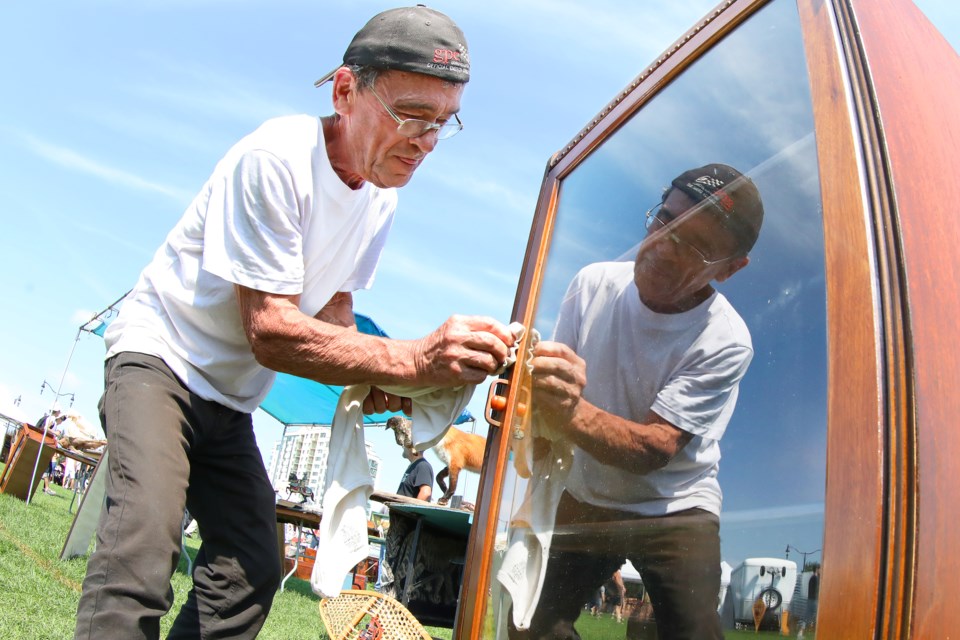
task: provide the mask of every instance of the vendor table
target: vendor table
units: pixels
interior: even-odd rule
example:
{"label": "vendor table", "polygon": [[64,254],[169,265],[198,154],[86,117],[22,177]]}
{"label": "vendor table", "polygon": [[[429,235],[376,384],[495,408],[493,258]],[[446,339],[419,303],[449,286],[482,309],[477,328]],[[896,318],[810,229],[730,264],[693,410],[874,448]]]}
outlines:
{"label": "vendor table", "polygon": [[382,592],[397,599],[424,624],[453,628],[462,579],[464,559],[473,515],[470,511],[436,506],[421,502],[417,504],[387,502],[390,513],[390,526],[386,536],[386,548]]}
{"label": "vendor table", "polygon": [[[276,508],[277,526],[277,538],[279,550],[279,559],[282,573],[286,569],[285,564],[286,556],[284,551],[285,547],[284,524],[294,524],[297,528],[297,549],[294,555],[292,568],[286,572],[281,582],[280,591],[284,590],[286,582],[296,572],[302,556],[300,541],[302,539],[304,527],[314,529],[318,528],[322,518],[322,514],[315,511],[306,510],[295,503],[281,499],[277,504]],[[379,537],[377,529],[368,527],[368,541],[383,544],[384,540]]]}

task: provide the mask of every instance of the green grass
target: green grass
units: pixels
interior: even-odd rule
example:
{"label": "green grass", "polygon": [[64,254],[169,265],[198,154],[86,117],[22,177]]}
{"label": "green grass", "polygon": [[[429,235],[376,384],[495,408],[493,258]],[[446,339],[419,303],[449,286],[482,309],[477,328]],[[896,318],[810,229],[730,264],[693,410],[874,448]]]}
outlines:
{"label": "green grass", "polygon": [[[575,624],[577,630],[584,639],[595,640],[625,640],[627,622],[617,623],[611,614],[605,613],[597,617],[592,616],[585,611],[578,619]],[[777,632],[767,631],[758,632],[741,630],[724,630],[724,639],[729,640],[746,639],[761,640],[784,637]],[[812,633],[807,633],[806,638],[813,638]],[[649,637],[641,634],[641,638]]]}
{"label": "green grass", "polygon": [[[61,562],[59,556],[74,516],[69,510],[72,493],[54,485],[55,496],[38,491],[30,505],[10,496],[0,494],[0,640],[61,640],[72,637],[75,613],[86,568],[86,557]],[[286,583],[284,591],[276,594],[271,612],[258,638],[267,640],[327,640],[318,612],[319,600],[306,581],[291,577]],[[608,613],[596,618],[584,613],[575,624],[582,636],[591,640],[621,640],[625,638],[626,623],[618,624]],[[185,559],[181,559],[180,567],[171,580],[176,600],[170,612],[161,619],[161,637],[165,637],[191,586]],[[781,637],[778,633],[726,630],[726,639],[770,638]],[[451,640],[451,629],[428,627],[426,631],[437,639]],[[195,558],[199,545],[199,540],[187,539],[188,552]]]}
{"label": "green grass", "polygon": [[[54,485],[55,496],[38,491],[30,505],[14,497],[0,494],[0,640],[62,640],[72,638],[76,609],[86,568],[86,556],[62,562],[59,557],[74,515],[68,511],[73,493]],[[311,590],[308,582],[292,577],[275,597],[272,610],[259,636],[266,640],[326,639],[318,609],[319,599]],[[180,567],[171,580],[176,600],[170,612],[161,619],[161,637],[165,637],[191,586],[191,581],[186,572],[186,559],[181,559]],[[438,638],[451,639],[451,629],[427,628],[428,633]],[[188,552],[195,558],[199,545],[199,540],[187,539]]]}

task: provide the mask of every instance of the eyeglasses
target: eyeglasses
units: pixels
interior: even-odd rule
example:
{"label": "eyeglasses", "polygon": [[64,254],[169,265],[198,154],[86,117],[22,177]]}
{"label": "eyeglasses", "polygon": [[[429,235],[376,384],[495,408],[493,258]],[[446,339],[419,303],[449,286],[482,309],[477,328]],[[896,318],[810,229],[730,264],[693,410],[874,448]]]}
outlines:
{"label": "eyeglasses", "polygon": [[397,132],[401,135],[408,138],[416,138],[434,131],[437,139],[442,140],[453,137],[463,129],[463,125],[458,116],[454,114],[455,121],[450,121],[443,123],[433,123],[418,119],[401,119],[393,110],[370,86],[370,91],[387,112],[398,123]]}
{"label": "eyeglasses", "polygon": [[681,253],[690,259],[699,261],[706,265],[712,265],[720,263],[735,257],[738,253],[718,259],[710,257],[707,252],[681,237],[678,233],[670,228],[670,224],[678,218],[668,210],[664,209],[662,201],[647,211],[645,225],[648,235],[663,230],[663,236],[672,241]]}

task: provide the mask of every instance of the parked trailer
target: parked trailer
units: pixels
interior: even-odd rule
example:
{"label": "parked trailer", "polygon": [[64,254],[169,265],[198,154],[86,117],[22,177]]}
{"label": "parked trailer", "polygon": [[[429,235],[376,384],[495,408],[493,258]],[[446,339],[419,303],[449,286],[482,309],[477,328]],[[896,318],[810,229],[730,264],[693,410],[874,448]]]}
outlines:
{"label": "parked trailer", "polygon": [[794,593],[797,577],[797,567],[794,561],[777,558],[747,558],[730,573],[730,594],[735,628],[754,628],[753,605],[759,598],[766,606],[765,619],[770,620],[779,626],[779,619],[782,612],[788,610]]}

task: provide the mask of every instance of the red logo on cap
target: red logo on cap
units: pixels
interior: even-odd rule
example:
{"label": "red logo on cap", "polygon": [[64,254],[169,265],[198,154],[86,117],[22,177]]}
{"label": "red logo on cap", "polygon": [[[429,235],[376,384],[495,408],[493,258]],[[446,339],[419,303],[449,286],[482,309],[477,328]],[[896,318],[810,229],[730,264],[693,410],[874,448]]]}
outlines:
{"label": "red logo on cap", "polygon": [[717,198],[720,205],[725,211],[729,212],[733,209],[734,205],[733,199],[723,190],[717,190],[713,195]]}
{"label": "red logo on cap", "polygon": [[433,61],[448,66],[451,60],[456,61],[460,61],[460,53],[457,51],[442,49],[435,49]]}

